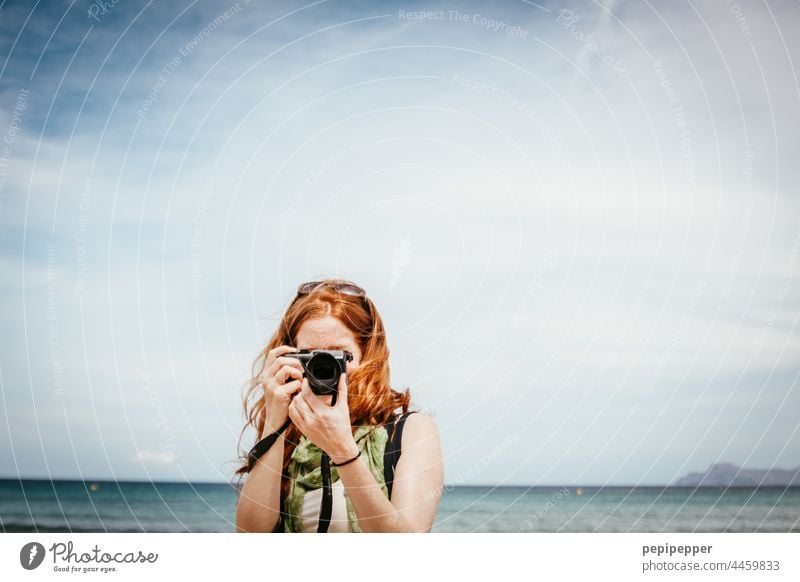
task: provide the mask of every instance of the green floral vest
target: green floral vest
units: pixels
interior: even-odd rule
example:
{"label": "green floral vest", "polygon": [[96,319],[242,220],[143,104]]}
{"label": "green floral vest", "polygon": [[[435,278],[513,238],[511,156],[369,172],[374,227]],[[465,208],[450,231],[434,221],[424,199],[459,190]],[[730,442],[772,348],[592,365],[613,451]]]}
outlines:
{"label": "green floral vest", "polygon": [[[308,491],[322,487],[321,456],[322,450],[302,435],[294,450],[288,468],[288,474],[290,485],[288,496],[284,501],[284,532],[302,532],[301,518],[304,496]],[[384,477],[384,453],[388,437],[385,426],[360,426],[355,430],[354,437],[371,472],[387,497],[389,496]],[[351,527],[354,532],[361,532],[351,501],[345,492],[347,512]],[[336,467],[331,467],[331,483],[338,481],[339,477]]]}

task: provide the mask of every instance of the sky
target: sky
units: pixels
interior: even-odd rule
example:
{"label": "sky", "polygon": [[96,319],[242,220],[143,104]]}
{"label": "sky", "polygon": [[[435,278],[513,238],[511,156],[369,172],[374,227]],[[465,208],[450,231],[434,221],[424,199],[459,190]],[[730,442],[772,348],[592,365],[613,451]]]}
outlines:
{"label": "sky", "polygon": [[444,453],[446,483],[454,485],[658,485],[724,461],[755,468],[800,466],[800,284],[800,99],[798,3],[527,2],[211,1],[13,2],[0,5],[0,477],[147,480],[227,481],[233,477],[244,419],[241,399],[255,358],[270,337],[299,283],[327,276],[343,276],[362,285],[378,307],[387,328],[393,386],[411,389],[413,404],[436,419]]}

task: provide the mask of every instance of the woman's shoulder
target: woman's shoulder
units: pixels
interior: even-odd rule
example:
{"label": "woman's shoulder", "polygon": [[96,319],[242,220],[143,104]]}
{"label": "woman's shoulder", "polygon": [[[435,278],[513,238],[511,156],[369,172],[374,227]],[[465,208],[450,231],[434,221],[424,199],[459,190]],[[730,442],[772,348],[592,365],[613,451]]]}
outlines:
{"label": "woman's shoulder", "polygon": [[438,431],[437,425],[435,420],[432,416],[421,411],[414,411],[411,413],[407,414],[403,435],[403,446],[417,442],[422,442],[437,435]]}
{"label": "woman's shoulder", "polygon": [[405,429],[402,434],[401,445],[403,452],[398,465],[398,476],[420,475],[431,470],[430,475],[435,475],[441,470],[442,458],[442,451],[439,433],[436,421],[433,416],[420,412],[408,415]]}

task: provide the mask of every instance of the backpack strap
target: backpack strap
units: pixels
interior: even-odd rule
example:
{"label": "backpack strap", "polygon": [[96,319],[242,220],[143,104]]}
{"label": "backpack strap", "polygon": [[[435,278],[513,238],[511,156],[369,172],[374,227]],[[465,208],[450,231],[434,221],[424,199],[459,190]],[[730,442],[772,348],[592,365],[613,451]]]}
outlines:
{"label": "backpack strap", "polygon": [[384,480],[386,484],[389,499],[391,499],[392,489],[395,469],[401,455],[402,435],[405,422],[409,415],[417,411],[412,411],[394,417],[386,424],[386,429],[388,434],[388,438],[384,452]]}

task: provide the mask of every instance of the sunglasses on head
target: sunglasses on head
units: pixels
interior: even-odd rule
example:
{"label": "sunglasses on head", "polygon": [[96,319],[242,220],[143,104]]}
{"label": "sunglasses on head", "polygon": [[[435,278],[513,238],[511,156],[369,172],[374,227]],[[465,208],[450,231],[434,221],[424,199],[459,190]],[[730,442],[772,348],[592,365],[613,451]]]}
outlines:
{"label": "sunglasses on head", "polygon": [[304,283],[299,286],[297,292],[298,296],[305,295],[324,290],[329,289],[342,294],[362,298],[366,298],[366,293],[364,289],[354,283],[347,281],[334,281],[313,281]]}

